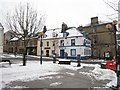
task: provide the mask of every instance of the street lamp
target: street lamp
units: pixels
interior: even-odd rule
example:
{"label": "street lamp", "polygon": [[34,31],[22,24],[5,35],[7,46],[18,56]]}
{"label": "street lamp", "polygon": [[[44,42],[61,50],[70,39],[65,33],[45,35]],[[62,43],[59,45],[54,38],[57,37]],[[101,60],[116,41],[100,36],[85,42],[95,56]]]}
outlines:
{"label": "street lamp", "polygon": [[[120,61],[118,57],[118,51],[117,53],[118,49],[117,46],[118,48],[117,43],[116,37],[117,27],[116,29],[117,21],[115,19],[112,23],[112,25],[110,24],[106,25],[106,28],[109,30],[111,30],[114,32],[115,46],[115,52],[116,50],[115,55],[116,65],[116,69],[117,81],[117,85],[116,90],[118,90],[120,85],[119,86],[120,80]],[[114,30],[112,30],[112,29],[113,29]]]}
{"label": "street lamp", "polygon": [[39,33],[41,35],[39,37],[41,38],[40,41],[41,52],[40,59],[40,64],[42,64],[42,40],[43,36],[47,30],[46,26],[44,26],[43,31]]}

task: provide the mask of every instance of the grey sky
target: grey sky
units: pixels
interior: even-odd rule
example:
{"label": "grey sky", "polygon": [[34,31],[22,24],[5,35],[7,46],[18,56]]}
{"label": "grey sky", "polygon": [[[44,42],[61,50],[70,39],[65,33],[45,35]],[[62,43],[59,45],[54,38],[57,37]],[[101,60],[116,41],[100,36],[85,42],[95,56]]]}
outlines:
{"label": "grey sky", "polygon": [[[115,13],[115,11],[113,10],[107,5],[102,1],[104,0],[0,0],[0,22],[3,23],[4,23],[5,19],[5,16],[7,12],[8,12],[12,13],[15,8],[20,2],[22,3],[26,3],[26,2],[30,3],[33,8],[37,10],[39,14],[42,14],[46,16],[46,24],[47,28],[51,29],[52,28],[60,28],[63,21],[64,22],[69,26],[73,26],[78,27],[79,25],[83,25],[83,26],[89,23],[90,23],[90,18],[93,17],[98,16],[100,21],[112,21],[105,15],[109,15]],[[119,0],[108,0],[114,2]]]}

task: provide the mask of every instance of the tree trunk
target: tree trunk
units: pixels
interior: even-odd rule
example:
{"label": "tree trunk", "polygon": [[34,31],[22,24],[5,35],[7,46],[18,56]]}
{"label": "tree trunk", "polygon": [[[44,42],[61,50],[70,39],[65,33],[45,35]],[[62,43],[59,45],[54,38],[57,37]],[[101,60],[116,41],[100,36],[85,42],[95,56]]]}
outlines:
{"label": "tree trunk", "polygon": [[24,52],[23,55],[23,66],[26,66],[26,56]]}
{"label": "tree trunk", "polygon": [[26,62],[27,58],[26,57],[27,53],[26,44],[26,39],[24,42],[24,46],[23,59],[23,66],[26,66]]}

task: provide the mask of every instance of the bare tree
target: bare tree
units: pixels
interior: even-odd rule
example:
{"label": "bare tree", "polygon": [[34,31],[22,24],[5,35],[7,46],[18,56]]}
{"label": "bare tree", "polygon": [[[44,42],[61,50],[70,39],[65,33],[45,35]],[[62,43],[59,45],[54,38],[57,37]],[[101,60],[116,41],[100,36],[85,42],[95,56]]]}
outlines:
{"label": "bare tree", "polygon": [[118,4],[119,0],[118,2],[114,2],[107,0],[102,0],[114,10],[118,12]]}
{"label": "bare tree", "polygon": [[24,46],[23,59],[23,66],[26,66],[26,56],[27,52],[26,48],[30,39],[31,38],[38,32],[41,30],[42,30],[43,27],[45,22],[45,19],[42,15],[38,17],[38,15],[36,11],[27,3],[26,5],[21,5],[17,8],[15,10],[14,14],[12,16],[8,15],[7,16],[6,21],[7,27],[11,32],[14,36],[20,39],[24,42]]}
{"label": "bare tree", "polygon": [[115,11],[116,12],[110,15],[107,15],[108,18],[112,20],[114,19],[112,18],[112,19],[109,17],[114,16],[115,16],[114,20],[115,19],[119,17],[116,17],[116,14],[118,16],[119,13],[120,15],[120,0],[114,1],[115,2],[108,0],[103,0],[107,5]]}

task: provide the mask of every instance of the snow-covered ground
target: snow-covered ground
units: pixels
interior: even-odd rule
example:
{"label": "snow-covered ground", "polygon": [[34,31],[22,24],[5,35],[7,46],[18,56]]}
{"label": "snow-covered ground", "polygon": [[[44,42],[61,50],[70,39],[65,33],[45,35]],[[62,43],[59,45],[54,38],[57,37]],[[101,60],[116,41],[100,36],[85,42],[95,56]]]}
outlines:
{"label": "snow-covered ground", "polygon": [[[53,62],[47,61],[48,62],[43,62],[42,66],[38,61],[28,61],[27,64],[27,66],[23,66],[20,64],[13,64],[10,66],[4,62],[5,63],[0,63],[0,83],[2,83],[0,87],[4,88],[6,83],[7,84],[11,82],[11,81],[15,81],[19,80],[24,81],[28,81],[37,79],[41,76],[51,75],[56,74],[58,74],[60,70],[69,69],[73,70],[77,70],[83,68],[84,66],[95,67],[95,69],[90,72],[78,72],[80,73],[94,76],[96,80],[111,80],[106,86],[116,85],[117,78],[116,77],[116,73],[114,71],[106,69],[102,69],[101,70],[100,65],[96,64],[81,64],[81,67],[76,67],[76,63],[71,63],[71,65],[62,65],[55,63],[57,64],[53,64]],[[51,84],[51,86],[58,85],[56,84],[60,84],[60,82],[56,82],[56,83]],[[73,75],[75,74],[72,73],[67,73]]]}
{"label": "snow-covered ground", "polygon": [[2,54],[1,56],[0,54],[0,58],[6,58],[7,55],[7,57],[16,58],[22,58],[23,57],[21,53],[21,55],[16,55],[16,56],[13,54]]}

